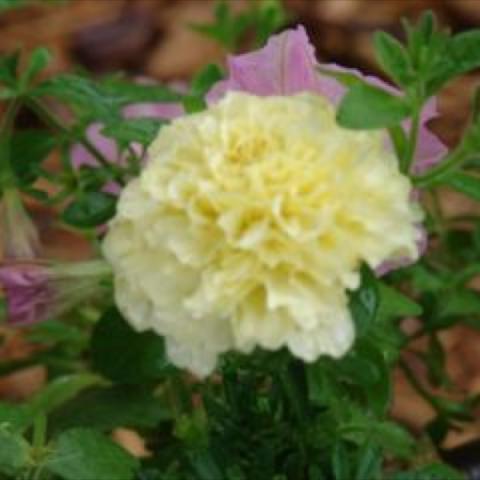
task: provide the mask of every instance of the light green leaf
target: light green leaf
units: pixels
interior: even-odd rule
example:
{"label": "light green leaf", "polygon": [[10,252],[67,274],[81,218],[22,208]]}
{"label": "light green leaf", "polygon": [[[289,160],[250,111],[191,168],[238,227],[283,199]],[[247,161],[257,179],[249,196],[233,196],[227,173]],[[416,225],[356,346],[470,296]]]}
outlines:
{"label": "light green leaf", "polygon": [[351,129],[377,129],[391,127],[397,125],[411,114],[411,108],[404,98],[393,95],[383,90],[369,85],[354,85],[343,98],[337,113],[337,120],[340,126]]}

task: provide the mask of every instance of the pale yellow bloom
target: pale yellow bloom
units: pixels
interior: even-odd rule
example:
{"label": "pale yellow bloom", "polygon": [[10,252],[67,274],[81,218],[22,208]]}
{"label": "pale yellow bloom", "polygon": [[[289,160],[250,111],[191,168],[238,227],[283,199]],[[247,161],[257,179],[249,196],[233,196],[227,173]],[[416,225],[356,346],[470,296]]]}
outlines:
{"label": "pale yellow bloom", "polygon": [[288,97],[258,97],[248,94],[231,92],[219,103],[203,112],[178,119],[163,129],[149,151],[150,160],[140,177],[130,183],[121,195],[117,215],[111,224],[104,245],[104,253],[114,268],[117,303],[130,323],[138,330],[152,329],[165,336],[169,356],[173,363],[203,376],[214,369],[219,354],[229,350],[249,352],[257,346],[272,350],[285,346],[297,357],[310,362],[324,354],[339,358],[352,346],[354,327],[347,305],[347,289],[355,289],[359,283],[359,267],[364,261],[374,269],[386,261],[417,257],[418,224],[423,215],[411,199],[411,183],[398,170],[395,158],[385,145],[383,133],[346,131],[335,123],[335,109],[320,96],[304,94]]}

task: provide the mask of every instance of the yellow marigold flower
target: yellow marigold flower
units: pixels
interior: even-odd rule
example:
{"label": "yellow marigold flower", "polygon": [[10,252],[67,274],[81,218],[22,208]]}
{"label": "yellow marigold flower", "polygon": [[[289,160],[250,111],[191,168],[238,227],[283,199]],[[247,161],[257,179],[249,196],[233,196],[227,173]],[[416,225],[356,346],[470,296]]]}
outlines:
{"label": "yellow marigold flower", "polygon": [[105,239],[104,252],[114,268],[117,303],[130,323],[138,330],[152,329],[165,336],[168,354],[173,363],[204,376],[214,369],[218,354],[230,350],[249,352],[257,346],[272,350],[285,346],[296,356],[310,363],[323,354],[339,358],[352,345],[354,328],[347,304],[347,291],[359,285],[359,267],[364,261],[374,269],[386,261],[417,257],[418,224],[422,218],[421,209],[411,201],[411,183],[399,172],[395,157],[384,144],[384,133],[367,131],[360,132],[344,130],[335,123],[335,108],[319,95],[303,94],[287,97],[257,97],[249,94],[231,92],[216,105],[201,113],[177,119],[163,129],[149,151],[150,161],[140,176],[129,184],[120,197],[118,212]]}

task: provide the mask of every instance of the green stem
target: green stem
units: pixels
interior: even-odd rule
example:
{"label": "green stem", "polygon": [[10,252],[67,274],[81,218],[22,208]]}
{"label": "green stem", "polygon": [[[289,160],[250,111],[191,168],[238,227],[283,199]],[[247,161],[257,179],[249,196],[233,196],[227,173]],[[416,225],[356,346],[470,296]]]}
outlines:
{"label": "green stem", "polygon": [[409,139],[407,153],[405,156],[404,160],[401,164],[401,168],[402,172],[406,173],[410,172],[411,167],[414,161],[417,148],[418,138],[420,119],[420,106],[415,111],[412,118],[412,122],[409,133]]}
{"label": "green stem", "polygon": [[34,421],[33,428],[33,433],[32,444],[33,448],[36,453],[41,453],[44,447],[46,442],[47,420],[45,413],[42,412],[37,415]]}
{"label": "green stem", "polygon": [[413,182],[415,186],[421,188],[428,187],[438,182],[446,175],[460,166],[475,155],[460,146],[460,147],[444,158],[437,166],[430,169],[427,174],[413,177]]}
{"label": "green stem", "polygon": [[10,147],[11,137],[15,119],[19,108],[19,104],[16,100],[11,102],[6,111],[0,128],[0,186],[2,190],[10,186],[14,186],[16,182],[15,176],[12,169],[10,155]]}

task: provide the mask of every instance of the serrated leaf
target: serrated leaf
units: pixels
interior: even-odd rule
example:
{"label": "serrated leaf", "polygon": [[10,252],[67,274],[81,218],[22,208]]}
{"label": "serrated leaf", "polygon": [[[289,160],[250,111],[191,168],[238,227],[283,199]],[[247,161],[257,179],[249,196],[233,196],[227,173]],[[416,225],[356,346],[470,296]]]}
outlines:
{"label": "serrated leaf", "polygon": [[337,120],[340,126],[351,129],[358,129],[362,130],[386,128],[397,125],[411,114],[411,109],[405,99],[401,97],[393,95],[385,91],[370,85],[362,84],[364,85],[354,85],[343,98],[337,112]]}
{"label": "serrated leaf", "polygon": [[55,443],[53,453],[44,464],[46,469],[65,480],[133,480],[135,473],[139,466],[138,460],[108,438],[93,429],[79,428],[66,431],[59,436]]}
{"label": "serrated leaf", "polygon": [[91,348],[94,368],[108,378],[119,383],[142,383],[163,378],[171,369],[165,355],[163,338],[152,332],[137,333],[131,328],[116,309],[109,309],[103,316],[95,328],[92,338]]}
{"label": "serrated leaf", "polygon": [[116,208],[117,198],[113,195],[103,192],[93,191],[82,193],[82,195],[71,202],[64,211],[61,216],[62,220],[68,224],[78,228],[92,228],[104,224],[114,216]]}

